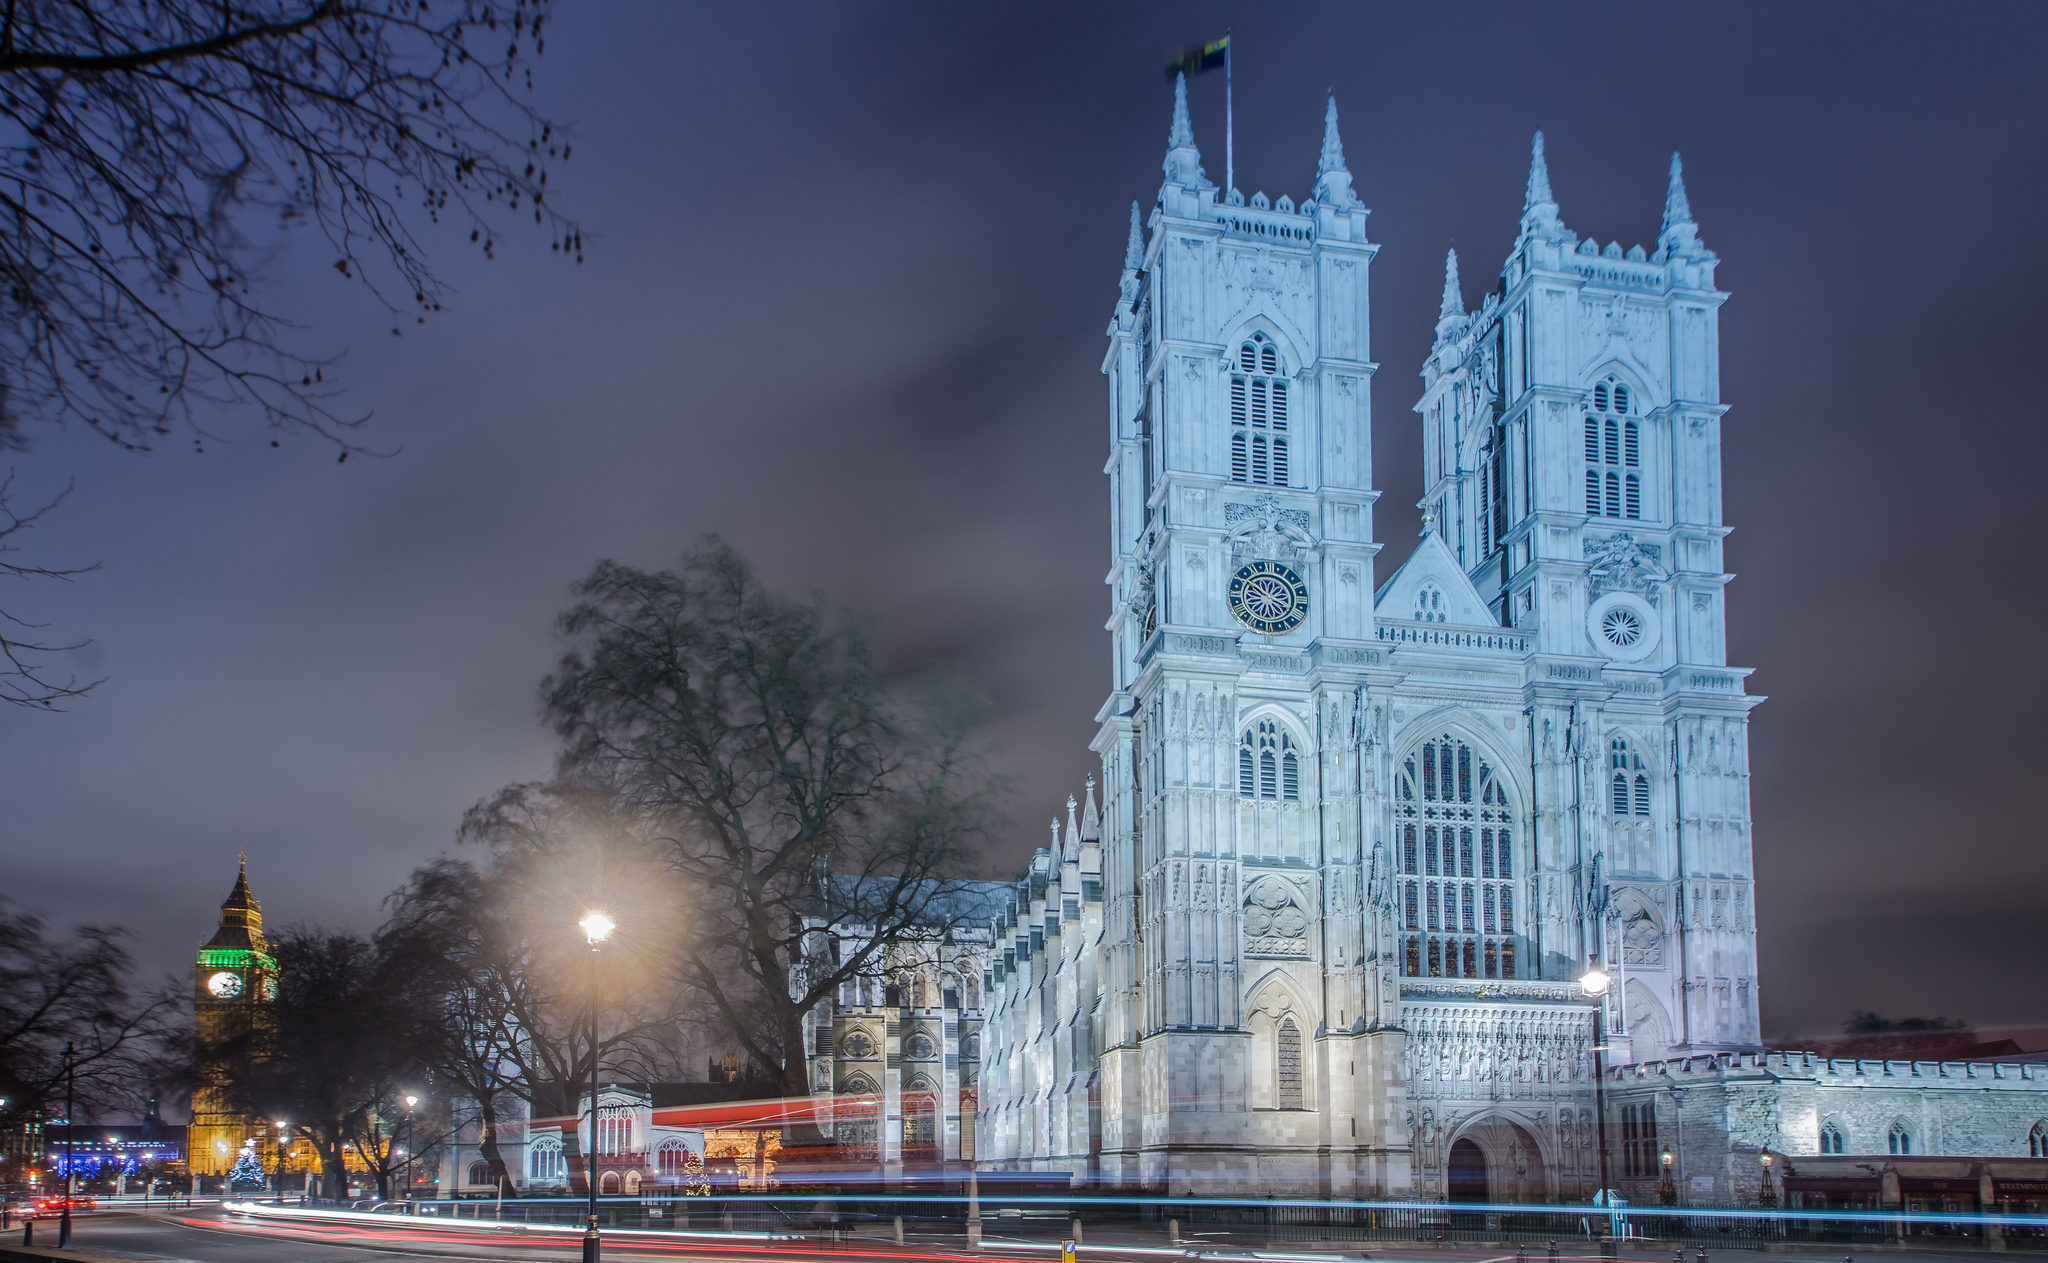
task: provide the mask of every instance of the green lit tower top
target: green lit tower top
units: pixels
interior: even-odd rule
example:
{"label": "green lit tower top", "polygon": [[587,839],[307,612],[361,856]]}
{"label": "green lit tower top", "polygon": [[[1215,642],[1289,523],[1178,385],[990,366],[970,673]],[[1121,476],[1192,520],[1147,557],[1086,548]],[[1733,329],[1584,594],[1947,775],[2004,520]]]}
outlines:
{"label": "green lit tower top", "polygon": [[199,1011],[247,1007],[275,1000],[277,967],[263,934],[260,904],[249,891],[244,855],[234,888],[222,905],[220,923],[213,937],[197,952],[195,998]]}

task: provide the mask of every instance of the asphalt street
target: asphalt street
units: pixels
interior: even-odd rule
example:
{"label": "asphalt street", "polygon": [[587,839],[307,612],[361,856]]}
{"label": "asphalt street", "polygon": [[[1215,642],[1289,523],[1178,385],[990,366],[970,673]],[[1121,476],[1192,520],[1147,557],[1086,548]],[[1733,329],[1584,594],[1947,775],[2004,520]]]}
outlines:
{"label": "asphalt street", "polygon": [[[103,1212],[78,1217],[72,1247],[81,1254],[164,1263],[354,1263],[382,1259],[456,1258],[524,1263],[555,1263],[579,1257],[581,1243],[573,1232],[549,1240],[511,1240],[491,1230],[447,1226],[299,1223],[283,1226],[236,1217],[207,1206],[170,1215]],[[983,1251],[969,1252],[956,1240],[896,1246],[885,1238],[848,1241],[645,1241],[619,1236],[605,1240],[607,1259],[690,1259],[710,1263],[1021,1263],[1059,1263],[1056,1243],[991,1240]],[[1295,1248],[1264,1251],[1212,1247],[1170,1252],[1188,1263],[1340,1263],[1517,1263],[1516,1256],[1496,1249],[1396,1245],[1363,1252]],[[1082,1246],[1080,1263],[1152,1263],[1169,1253],[1161,1242],[1136,1249],[1108,1243]],[[1731,1263],[1736,1258],[1773,1263],[1843,1263],[1843,1253],[1718,1252],[1710,1263]],[[1886,1263],[1962,1259],[1976,1252],[1964,1250],[1947,1253],[1885,1251]],[[1633,1248],[1622,1251],[1623,1263],[1668,1263],[1666,1248]],[[55,1246],[56,1224],[37,1223],[37,1246]],[[1557,1263],[1602,1263],[1597,1252],[1562,1257]]]}

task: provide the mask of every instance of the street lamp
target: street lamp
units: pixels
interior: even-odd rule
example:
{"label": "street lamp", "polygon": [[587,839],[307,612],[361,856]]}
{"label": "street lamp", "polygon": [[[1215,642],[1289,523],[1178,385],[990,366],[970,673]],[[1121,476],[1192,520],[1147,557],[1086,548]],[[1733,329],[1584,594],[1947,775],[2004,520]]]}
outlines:
{"label": "street lamp", "polygon": [[402,1169],[402,1198],[408,1202],[412,1201],[412,1183],[410,1177],[410,1168],[412,1160],[412,1150],[416,1148],[416,1137],[413,1116],[413,1112],[419,1098],[413,1095],[407,1095],[402,1098],[407,1110],[406,1123],[407,1146],[402,1152],[406,1156]]}
{"label": "street lamp", "polygon": [[590,1042],[590,1142],[586,1156],[586,1175],[588,1206],[588,1226],[583,1242],[582,1263],[599,1263],[600,1249],[597,1214],[597,1171],[599,1044],[598,1018],[597,957],[603,943],[617,926],[604,912],[592,910],[579,923],[589,944],[591,953]]}
{"label": "street lamp", "polygon": [[1595,1082],[1599,1183],[1603,1202],[1609,1185],[1609,1170],[1604,1103],[1604,1068],[1601,1054],[1604,1050],[1605,1028],[1604,1016],[1605,996],[1609,989],[1610,978],[1600,967],[1598,955],[1588,957],[1588,968],[1578,981],[1584,992],[1595,1000],[1595,1041],[1592,1051]]}
{"label": "street lamp", "polygon": [[1669,1146],[1664,1146],[1660,1152],[1661,1180],[1659,1191],[1660,1201],[1664,1206],[1671,1207],[1676,1205],[1677,1192],[1673,1177],[1674,1156]]}
{"label": "street lamp", "polygon": [[278,1131],[277,1160],[274,1181],[275,1202],[279,1205],[283,1204],[282,1178],[284,1173],[285,1160],[289,1134],[289,1122],[281,1119],[275,1123]]}
{"label": "street lamp", "polygon": [[1777,1201],[1776,1193],[1771,1180],[1771,1170],[1775,1157],[1766,1149],[1760,1153],[1761,1172],[1758,1202],[1760,1208],[1775,1208]]}
{"label": "street lamp", "polygon": [[59,1223],[59,1249],[68,1248],[72,1233],[72,1204],[75,1199],[75,1139],[74,1078],[75,1048],[73,1042],[67,1041],[64,1056],[66,1107],[65,1120],[66,1130],[65,1195]]}

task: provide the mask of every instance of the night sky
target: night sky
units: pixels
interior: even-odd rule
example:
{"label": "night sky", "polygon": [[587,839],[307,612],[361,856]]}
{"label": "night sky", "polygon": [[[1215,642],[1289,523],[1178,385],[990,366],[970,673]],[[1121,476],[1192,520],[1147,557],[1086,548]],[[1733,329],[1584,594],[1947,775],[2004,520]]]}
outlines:
{"label": "night sky", "polygon": [[[659,566],[711,530],[748,552],[773,584],[850,600],[879,618],[891,665],[954,674],[985,693],[1012,796],[1005,859],[1021,858],[1093,764],[1086,745],[1108,681],[1104,350],[1131,200],[1152,205],[1170,116],[1164,51],[1235,30],[1238,186],[1302,199],[1313,181],[1326,90],[1337,93],[1349,166],[1372,217],[1380,579],[1414,542],[1420,470],[1414,402],[1451,244],[1475,307],[1513,240],[1532,130],[1543,128],[1563,222],[1583,235],[1654,247],[1670,150],[1682,149],[1693,209],[1732,298],[1722,310],[1731,661],[1754,667],[1753,786],[1766,1032],[1831,1033],[1853,1008],[2048,1026],[2038,959],[2048,882],[2038,791],[2048,747],[2037,524],[2047,454],[2040,389],[2048,166],[2048,7],[1820,5],[854,6],[562,5],[536,76],[541,106],[576,132],[576,155],[551,184],[589,242],[579,269],[517,231],[484,263],[452,227],[429,238],[458,290],[444,316],[401,337],[309,237],[265,266],[274,304],[303,323],[306,348],[347,354],[340,377],[391,457],[336,463],[331,450],[224,421],[240,442],[125,456],[82,433],[47,432],[16,466],[30,496],[77,479],[75,497],[37,533],[32,561],[104,566],[73,584],[10,588],[6,607],[92,639],[76,667],[111,679],[63,715],[0,712],[0,827],[7,893],[56,916],[132,926],[148,972],[184,968],[232,881],[239,848],[270,920],[374,926],[381,897],[452,840],[461,810],[502,784],[550,769],[535,697],[568,585],[601,556]],[[1223,178],[1222,76],[1193,83],[1194,124],[1210,176]]]}

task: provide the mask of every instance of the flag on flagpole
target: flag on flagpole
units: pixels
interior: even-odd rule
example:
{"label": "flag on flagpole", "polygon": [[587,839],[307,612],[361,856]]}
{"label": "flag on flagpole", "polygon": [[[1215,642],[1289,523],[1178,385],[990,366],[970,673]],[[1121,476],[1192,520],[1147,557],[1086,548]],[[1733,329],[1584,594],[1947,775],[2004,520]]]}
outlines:
{"label": "flag on flagpole", "polygon": [[1165,77],[1170,83],[1179,74],[1193,75],[1208,70],[1226,67],[1230,40],[1227,34],[1223,39],[1201,46],[1188,46],[1170,54],[1165,69]]}

